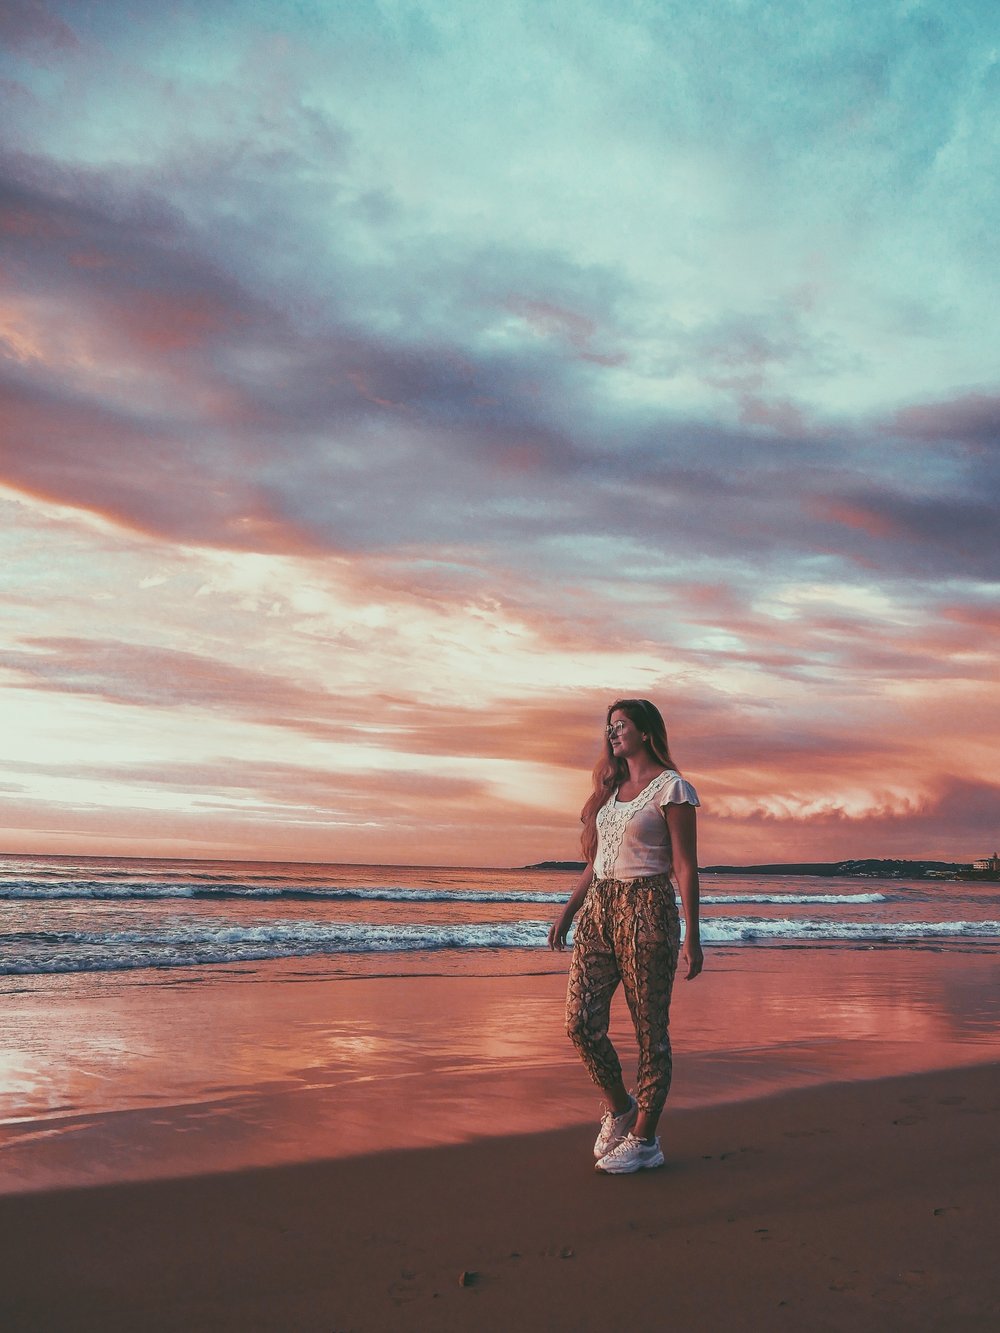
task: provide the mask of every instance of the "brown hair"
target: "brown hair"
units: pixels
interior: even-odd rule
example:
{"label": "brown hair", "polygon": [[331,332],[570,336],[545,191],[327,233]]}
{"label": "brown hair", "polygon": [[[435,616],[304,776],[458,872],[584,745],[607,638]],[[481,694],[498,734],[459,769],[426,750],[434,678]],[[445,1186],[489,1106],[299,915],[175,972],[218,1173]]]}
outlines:
{"label": "brown hair", "polygon": [[[596,822],[598,811],[627,776],[628,768],[626,761],[615,757],[605,728],[604,746],[593,771],[593,791],[582,809],[580,818],[583,825],[581,848],[587,861],[591,863],[596,855],[598,842]],[[644,736],[647,749],[655,760],[668,769],[677,769],[670,754],[664,719],[655,705],[644,699],[627,698],[616,700],[607,709],[606,728],[614,712],[622,712],[633,722]]]}

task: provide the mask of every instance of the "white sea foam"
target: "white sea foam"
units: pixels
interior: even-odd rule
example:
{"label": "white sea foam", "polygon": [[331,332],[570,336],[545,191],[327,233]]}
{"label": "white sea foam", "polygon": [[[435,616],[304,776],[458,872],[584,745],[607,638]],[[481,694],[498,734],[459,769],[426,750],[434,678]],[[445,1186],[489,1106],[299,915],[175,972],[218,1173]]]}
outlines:
{"label": "white sea foam", "polygon": [[891,901],[890,895],[876,892],[841,893],[751,892],[738,892],[729,894],[700,894],[700,900],[703,904],[726,905],[730,904],[757,905],[774,904],[819,905],[857,905],[882,903]]}
{"label": "white sea foam", "polygon": [[[474,890],[389,886],[360,887],[263,885],[231,882],[224,884],[143,882],[111,884],[99,881],[65,881],[57,885],[40,884],[35,881],[17,881],[0,886],[0,900],[41,902],[80,899],[115,901],[130,900],[194,899],[217,900],[358,901],[468,903],[521,903],[556,904],[568,898],[568,890]],[[889,895],[875,892],[842,893],[742,892],[702,894],[701,901],[708,905],[746,904],[849,905],[872,904],[889,901]]]}
{"label": "white sea foam", "polygon": [[[214,965],[301,956],[352,954],[404,954],[417,951],[545,948],[549,922],[536,920],[453,924],[383,924],[286,921],[252,925],[197,919],[172,919],[147,930],[89,931],[29,931],[0,935],[0,974],[79,972]],[[702,936],[708,945],[749,945],[800,941],[895,944],[1000,938],[1000,921],[846,921],[810,919],[714,917],[702,922]]]}
{"label": "white sea foam", "polygon": [[43,902],[66,899],[121,900],[171,899],[240,900],[431,902],[554,903],[564,900],[569,894],[529,890],[460,890],[387,886],[379,887],[282,886],[229,883],[217,886],[204,883],[161,883],[109,884],[97,882],[71,881],[54,886],[25,883],[0,886],[0,899]]}

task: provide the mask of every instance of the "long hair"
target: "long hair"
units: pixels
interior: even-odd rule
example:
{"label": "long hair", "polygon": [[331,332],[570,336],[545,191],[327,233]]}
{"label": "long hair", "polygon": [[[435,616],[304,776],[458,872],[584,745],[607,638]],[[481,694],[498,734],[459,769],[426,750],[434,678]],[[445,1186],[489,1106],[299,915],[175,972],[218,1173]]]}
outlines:
{"label": "long hair", "polygon": [[614,712],[623,712],[644,735],[647,749],[654,759],[668,769],[677,769],[670,754],[664,719],[655,705],[644,699],[627,698],[616,700],[607,709],[604,741],[602,751],[593,770],[593,791],[582,809],[580,818],[583,825],[581,848],[587,861],[591,863],[596,855],[598,842],[596,821],[598,812],[628,774],[627,760],[615,758],[606,729]]}

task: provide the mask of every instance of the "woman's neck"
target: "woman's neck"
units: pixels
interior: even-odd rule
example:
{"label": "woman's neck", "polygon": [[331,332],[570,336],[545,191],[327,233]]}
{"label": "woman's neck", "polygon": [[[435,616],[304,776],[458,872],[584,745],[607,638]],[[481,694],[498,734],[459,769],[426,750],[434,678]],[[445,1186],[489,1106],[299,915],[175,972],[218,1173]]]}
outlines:
{"label": "woman's neck", "polygon": [[647,784],[654,776],[663,771],[663,766],[648,751],[642,754],[626,758],[627,776],[623,785],[634,786]]}

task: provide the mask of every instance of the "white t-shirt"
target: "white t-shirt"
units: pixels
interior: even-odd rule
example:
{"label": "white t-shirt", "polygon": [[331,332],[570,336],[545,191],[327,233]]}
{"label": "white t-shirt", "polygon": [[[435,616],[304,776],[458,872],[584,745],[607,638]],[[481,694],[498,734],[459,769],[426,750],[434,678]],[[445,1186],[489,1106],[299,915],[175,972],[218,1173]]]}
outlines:
{"label": "white t-shirt", "polygon": [[617,790],[597,813],[598,850],[594,865],[595,877],[624,880],[672,873],[672,853],[670,837],[663,808],[670,804],[688,803],[697,807],[700,803],[694,788],[673,769],[658,774],[632,801],[621,803],[617,800]]}

